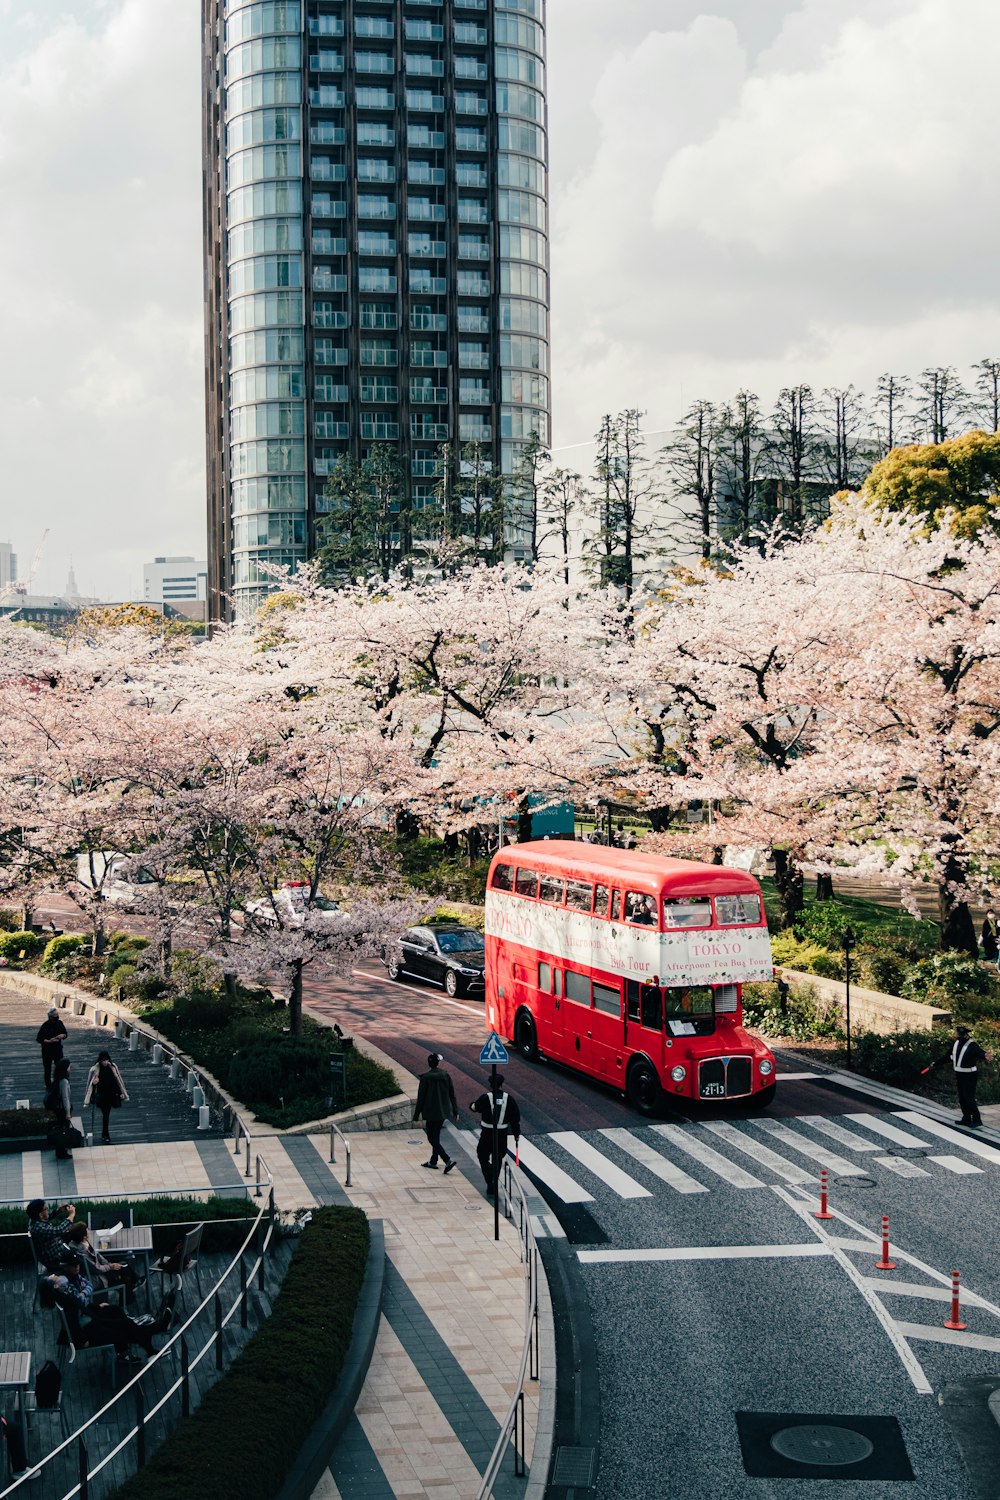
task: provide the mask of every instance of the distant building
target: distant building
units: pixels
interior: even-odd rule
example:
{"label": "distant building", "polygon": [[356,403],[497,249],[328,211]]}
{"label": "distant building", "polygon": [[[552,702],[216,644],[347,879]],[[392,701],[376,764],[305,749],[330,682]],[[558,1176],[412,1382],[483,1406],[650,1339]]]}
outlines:
{"label": "distant building", "polygon": [[13,617],[24,623],[57,627],[70,625],[83,608],[100,605],[102,601],[77,597],[70,599],[65,596],[35,595],[26,592],[22,593],[15,589],[4,595],[0,593],[0,618]]}
{"label": "distant building", "polygon": [[156,557],[153,563],[145,565],[143,571],[143,601],[154,605],[163,606],[184,601],[205,601],[207,594],[207,563],[188,556],[174,557]]}
{"label": "distant building", "polygon": [[0,542],[0,592],[10,587],[17,581],[17,559],[10,543]]}

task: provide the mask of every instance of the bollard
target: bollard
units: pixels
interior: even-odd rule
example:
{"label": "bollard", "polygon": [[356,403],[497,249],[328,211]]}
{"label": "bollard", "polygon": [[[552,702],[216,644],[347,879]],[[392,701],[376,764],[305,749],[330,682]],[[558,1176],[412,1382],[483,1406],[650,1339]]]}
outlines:
{"label": "bollard", "polygon": [[200,1110],[205,1104],[205,1097],[204,1088],[197,1086],[192,1089],[192,1109]]}
{"label": "bollard", "polygon": [[202,1104],[199,1109],[199,1119],[197,1129],[200,1131],[210,1129],[210,1107],[206,1104]]}
{"label": "bollard", "polygon": [[154,1043],[152,1051],[152,1060],[154,1064],[161,1064],[163,1060],[163,1049],[161,1043]]}
{"label": "bollard", "polygon": [[139,1039],[138,1032],[134,1029],[129,1032],[128,1046],[130,1052],[134,1052],[138,1050],[139,1046]]}
{"label": "bollard", "polygon": [[890,1270],[896,1268],[896,1264],[889,1259],[890,1246],[889,1239],[889,1215],[883,1215],[881,1223],[882,1253],[880,1260],[876,1262],[875,1268],[881,1270]]}
{"label": "bollard", "polygon": [[818,1212],[814,1212],[813,1216],[820,1220],[832,1220],[835,1216],[828,1211],[828,1171],[822,1168],[821,1173],[820,1200],[820,1208]]}
{"label": "bollard", "polygon": [[86,1147],[89,1148],[93,1147],[94,1139],[93,1132],[87,1132],[86,1139]]}
{"label": "bollard", "polygon": [[190,1069],[185,1076],[185,1089],[187,1093],[191,1094],[197,1083],[197,1075]]}
{"label": "bollard", "polygon": [[121,1039],[124,1035],[124,1024],[120,1019],[116,1019],[114,1029],[116,1038]]}
{"label": "bollard", "polygon": [[175,1080],[178,1078],[180,1070],[180,1063],[177,1057],[175,1055],[171,1060],[169,1067],[169,1074],[170,1078]]}
{"label": "bollard", "polygon": [[967,1329],[967,1324],[961,1320],[960,1299],[960,1275],[959,1271],[952,1271],[952,1289],[950,1317],[944,1321],[943,1326],[947,1329],[961,1331]]}

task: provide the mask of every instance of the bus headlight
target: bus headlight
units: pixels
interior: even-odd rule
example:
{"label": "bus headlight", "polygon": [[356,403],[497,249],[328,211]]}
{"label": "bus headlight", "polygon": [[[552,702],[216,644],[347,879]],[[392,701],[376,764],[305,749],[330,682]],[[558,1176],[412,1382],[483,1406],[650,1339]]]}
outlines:
{"label": "bus headlight", "polygon": [[682,1065],[676,1065],[671,1070],[670,1076],[674,1082],[679,1083],[685,1079],[686,1075],[686,1068]]}
{"label": "bus headlight", "polygon": [[760,1061],[759,1066],[760,1073],[764,1076],[769,1076],[773,1071],[774,1065],[771,1059],[765,1058]]}

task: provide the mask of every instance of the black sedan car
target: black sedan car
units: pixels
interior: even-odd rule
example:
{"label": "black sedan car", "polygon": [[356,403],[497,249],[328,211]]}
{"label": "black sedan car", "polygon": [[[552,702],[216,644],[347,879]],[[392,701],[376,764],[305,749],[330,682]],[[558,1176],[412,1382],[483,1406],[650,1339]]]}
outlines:
{"label": "black sedan car", "polygon": [[387,957],[386,965],[390,979],[400,979],[406,974],[437,981],[451,997],[467,993],[484,993],[485,939],[480,931],[457,924],[429,923],[410,928],[401,935],[398,950]]}

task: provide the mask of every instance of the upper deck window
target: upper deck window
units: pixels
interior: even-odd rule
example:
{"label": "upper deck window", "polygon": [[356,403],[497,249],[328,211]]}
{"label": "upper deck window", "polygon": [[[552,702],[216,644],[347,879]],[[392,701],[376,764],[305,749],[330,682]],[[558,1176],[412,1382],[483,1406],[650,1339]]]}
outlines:
{"label": "upper deck window", "polygon": [[502,890],[509,891],[513,889],[513,880],[514,872],[512,866],[501,864],[494,867],[491,883],[492,888]]}
{"label": "upper deck window", "polygon": [[664,898],[663,903],[664,927],[668,929],[680,929],[707,928],[711,926],[711,899],[707,897]]}
{"label": "upper deck window", "polygon": [[636,925],[650,926],[655,928],[657,925],[655,897],[646,894],[628,891],[625,897],[625,918],[627,922]]}
{"label": "upper deck window", "polygon": [[[567,880],[566,901],[567,907],[581,911],[590,912],[592,900],[593,890],[588,881]],[[604,909],[606,912],[607,900],[607,895],[605,890],[604,903]]]}
{"label": "upper deck window", "polygon": [[[539,881],[538,896],[541,901],[558,905],[562,904],[566,882],[561,878],[545,874],[542,874]],[[519,881],[523,872],[519,871],[518,876]]]}
{"label": "upper deck window", "polygon": [[595,887],[593,910],[596,916],[607,917],[608,913],[609,893],[609,887],[605,885],[599,884]]}
{"label": "upper deck window", "polygon": [[536,897],[538,886],[538,876],[536,871],[519,867],[516,874],[515,885],[516,893],[523,896]]}
{"label": "upper deck window", "polygon": [[736,926],[759,925],[761,920],[760,897],[749,892],[715,897],[717,921],[720,926]]}

